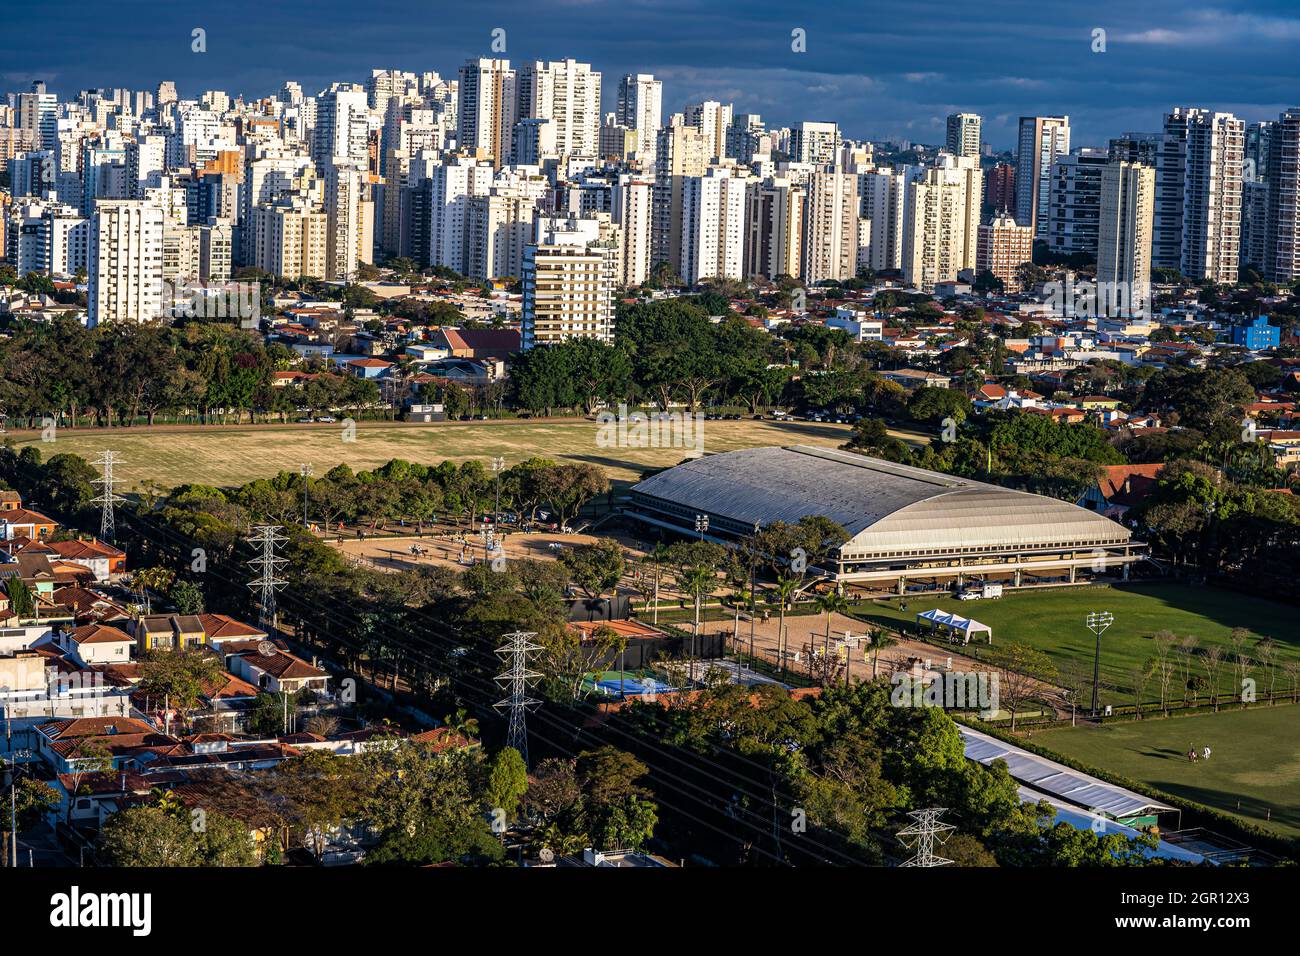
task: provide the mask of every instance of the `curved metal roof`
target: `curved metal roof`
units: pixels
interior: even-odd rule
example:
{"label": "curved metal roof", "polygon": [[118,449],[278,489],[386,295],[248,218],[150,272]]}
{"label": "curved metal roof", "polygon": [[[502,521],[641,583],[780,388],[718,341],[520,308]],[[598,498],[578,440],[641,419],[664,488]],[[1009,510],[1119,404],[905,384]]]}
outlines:
{"label": "curved metal roof", "polygon": [[844,548],[848,553],[965,547],[1031,547],[1067,543],[1115,543],[1129,540],[1129,530],[1109,519],[1065,501],[823,447],[794,446],[757,448],[712,455],[678,465],[636,484],[632,495],[729,519],[744,527],[781,521],[794,523],[804,516],[825,515],[845,528],[851,539]]}

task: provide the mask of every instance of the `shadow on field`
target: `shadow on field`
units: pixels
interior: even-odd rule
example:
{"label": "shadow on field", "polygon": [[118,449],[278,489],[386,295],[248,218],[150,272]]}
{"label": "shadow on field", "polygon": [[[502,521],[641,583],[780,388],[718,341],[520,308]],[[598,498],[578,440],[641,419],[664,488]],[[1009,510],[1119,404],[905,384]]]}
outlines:
{"label": "shadow on field", "polygon": [[[1266,827],[1272,825],[1290,828],[1293,832],[1300,829],[1300,806],[1272,805],[1253,797],[1246,797],[1220,790],[1167,781],[1150,781],[1152,786],[1166,793],[1183,798],[1227,812],[1234,813]],[[1271,821],[1265,817],[1271,809]]]}

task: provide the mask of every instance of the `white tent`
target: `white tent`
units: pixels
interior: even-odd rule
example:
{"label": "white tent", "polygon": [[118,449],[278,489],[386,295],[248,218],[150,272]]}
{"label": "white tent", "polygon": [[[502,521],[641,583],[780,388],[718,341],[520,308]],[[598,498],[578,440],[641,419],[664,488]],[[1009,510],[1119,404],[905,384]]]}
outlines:
{"label": "white tent", "polygon": [[941,626],[947,628],[951,634],[960,634],[963,639],[963,644],[968,644],[972,635],[979,633],[985,633],[990,644],[992,640],[992,632],[990,627],[978,621],[938,609],[933,609],[916,614],[918,622],[927,621],[933,630]]}

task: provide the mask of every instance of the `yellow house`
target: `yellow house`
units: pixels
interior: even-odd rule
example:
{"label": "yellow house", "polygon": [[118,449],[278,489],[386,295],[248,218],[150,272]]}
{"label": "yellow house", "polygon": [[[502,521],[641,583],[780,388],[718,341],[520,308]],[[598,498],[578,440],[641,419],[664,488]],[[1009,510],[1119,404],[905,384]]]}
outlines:
{"label": "yellow house", "polygon": [[134,631],[138,651],[144,653],[153,650],[181,650],[204,645],[208,642],[202,621],[196,615],[159,614],[142,616],[135,622]]}

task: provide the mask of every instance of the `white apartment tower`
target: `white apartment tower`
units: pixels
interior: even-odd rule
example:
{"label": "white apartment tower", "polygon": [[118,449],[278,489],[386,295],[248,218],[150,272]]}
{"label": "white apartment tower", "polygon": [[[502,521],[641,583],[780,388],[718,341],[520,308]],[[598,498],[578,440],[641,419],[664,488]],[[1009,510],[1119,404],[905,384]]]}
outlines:
{"label": "white apartment tower", "polygon": [[725,168],[712,168],[703,175],[687,177],[683,181],[681,225],[681,278],[691,285],[708,278],[721,277],[740,279],[744,278],[745,204],[746,181]]}
{"label": "white apartment tower", "polygon": [[662,123],[662,83],[650,74],[626,74],[621,81],[618,92],[616,119],[618,124],[637,132],[637,157],[644,172],[653,174],[658,131]]}
{"label": "white apartment tower", "polygon": [[779,276],[799,277],[803,271],[802,263],[805,203],[806,195],[805,188],[784,178],[770,177],[760,182],[750,182],[747,187],[747,204],[746,277],[760,276],[773,281]]}
{"label": "white apartment tower", "polygon": [[946,129],[946,151],[954,155],[966,157],[979,157],[981,147],[981,117],[974,113],[954,113],[947,116]]}
{"label": "white apartment tower", "polygon": [[1234,284],[1237,278],[1240,249],[1240,227],[1245,128],[1243,122],[1232,114],[1193,108],[1176,108],[1165,116],[1164,133],[1157,147],[1156,203],[1153,244],[1153,266],[1176,269],[1189,278]]}
{"label": "white apartment tower", "polygon": [[687,106],[684,115],[686,124],[699,130],[704,140],[706,152],[706,161],[716,161],[726,157],[726,134],[732,123],[734,110],[732,104],[725,104],[715,101],[706,101],[702,103]]}
{"label": "white apartment tower", "polygon": [[1097,252],[1097,278],[1099,289],[1106,292],[1100,305],[1109,314],[1125,311],[1144,316],[1149,310],[1152,239],[1156,193],[1156,173],[1153,167],[1137,163],[1119,161],[1110,163],[1102,170],[1099,226]]}
{"label": "white apartment tower", "polygon": [[457,112],[458,124],[457,146],[462,149],[477,149],[485,151],[497,168],[509,159],[512,131],[518,118],[518,77],[507,59],[478,58],[467,62],[459,71]]}
{"label": "white apartment tower", "polygon": [[322,175],[327,166],[336,159],[360,164],[365,167],[369,160],[368,133],[368,97],[365,89],[359,85],[336,83],[316,98],[316,121],[313,129],[312,160]]}
{"label": "white apartment tower", "polygon": [[859,237],[858,228],[860,205],[857,173],[817,172],[810,177],[808,184],[803,249],[803,281],[811,285],[827,280],[842,281],[853,278],[857,273]]}
{"label": "white apartment tower", "polygon": [[619,283],[624,287],[639,286],[647,280],[652,265],[651,254],[654,184],[648,177],[623,173],[613,187],[611,198],[611,219],[621,230],[622,252],[622,272]]}
{"label": "white apartment tower", "polygon": [[114,321],[152,321],[162,313],[164,211],[160,207],[142,200],[98,200],[91,225],[87,258],[89,321],[91,326]]}
{"label": "white apartment tower", "polygon": [[982,177],[976,159],[940,155],[941,165],[928,169],[909,186],[904,225],[903,268],[905,280],[924,292],[931,292],[937,282],[956,280],[959,271],[976,267],[979,217]]}
{"label": "white apartment tower", "polygon": [[608,343],[613,340],[614,296],[619,268],[619,240],[607,214],[589,218],[567,217],[541,217],[537,223],[536,241],[525,250],[523,267],[522,348],[529,349],[577,337],[595,338]]}
{"label": "white apartment tower", "polygon": [[374,204],[368,197],[367,174],[364,168],[353,164],[331,163],[327,169],[325,178],[324,203],[327,220],[326,280],[350,281],[354,278],[359,264],[373,262],[374,228]]}
{"label": "white apartment tower", "polygon": [[805,121],[790,129],[790,155],[792,161],[817,166],[835,165],[838,159],[841,140],[837,124],[830,122],[811,122]]}
{"label": "white apartment tower", "polygon": [[1300,277],[1300,108],[1293,108],[1283,112],[1274,126],[1268,175],[1267,221],[1262,264],[1269,278],[1280,283],[1290,283]]}
{"label": "white apartment tower", "polygon": [[599,156],[599,134],[601,122],[601,74],[588,64],[567,59],[562,61],[536,61],[526,64],[518,70],[519,118],[551,119],[555,122],[556,150],[562,157],[570,155]]}

